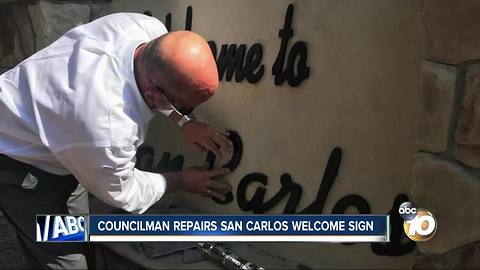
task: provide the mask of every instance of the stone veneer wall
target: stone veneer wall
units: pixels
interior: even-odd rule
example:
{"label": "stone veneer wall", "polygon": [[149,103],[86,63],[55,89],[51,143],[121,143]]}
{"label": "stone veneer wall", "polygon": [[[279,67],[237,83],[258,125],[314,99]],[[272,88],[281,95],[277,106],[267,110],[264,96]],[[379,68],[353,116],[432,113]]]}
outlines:
{"label": "stone veneer wall", "polygon": [[438,229],[434,238],[424,243],[418,243],[419,254],[416,259],[415,268],[480,268],[480,211],[479,207],[480,193],[480,41],[480,1],[471,0],[465,1],[448,1],[424,0],[423,16],[426,36],[426,58],[422,65],[421,118],[419,122],[417,135],[419,151],[416,155],[416,163],[413,168],[414,178],[411,189],[412,200],[417,206],[429,209],[437,219]]}
{"label": "stone veneer wall", "polygon": [[64,1],[19,0],[17,1],[0,0],[0,73],[13,67],[21,61],[31,55],[35,52],[45,47],[63,34],[68,30],[78,25],[86,23],[94,19],[101,10],[104,4],[111,1],[106,0]]}
{"label": "stone veneer wall", "polygon": [[[24,59],[48,45],[67,31],[77,25],[86,23],[97,17],[96,15],[108,1],[49,1],[27,0],[10,1],[0,0],[0,74],[15,66]],[[25,261],[19,245],[13,233],[14,229],[5,218],[0,210],[0,257],[1,269],[13,269],[25,267]]]}

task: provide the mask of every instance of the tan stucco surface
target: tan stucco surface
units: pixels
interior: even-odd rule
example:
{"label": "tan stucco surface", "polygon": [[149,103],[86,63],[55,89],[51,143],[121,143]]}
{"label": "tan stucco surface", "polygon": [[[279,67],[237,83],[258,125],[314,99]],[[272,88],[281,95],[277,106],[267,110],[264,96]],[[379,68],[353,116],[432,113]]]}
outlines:
{"label": "tan stucco surface", "polygon": [[[343,149],[343,158],[337,179],[326,201],[324,213],[330,213],[333,206],[340,198],[348,194],[359,194],[368,201],[373,213],[387,213],[390,209],[396,194],[409,192],[413,154],[416,150],[415,135],[419,87],[419,69],[423,54],[423,39],[420,1],[346,1],[275,1],[138,1],[116,0],[103,13],[126,11],[142,12],[149,9],[161,21],[171,11],[173,30],[179,30],[184,28],[186,8],[191,5],[193,9],[193,30],[216,42],[218,50],[222,44],[262,44],[265,73],[259,84],[222,82],[216,95],[197,109],[197,118],[221,128],[235,129],[241,135],[244,145],[244,153],[240,165],[227,179],[235,188],[242,177],[251,172],[262,172],[268,176],[267,199],[280,189],[280,174],[287,173],[304,188],[298,211],[304,209],[316,196],[329,154],[336,146]],[[349,266],[402,268],[413,264],[413,254],[399,257],[387,257],[374,255],[367,244],[348,246],[336,244],[299,244],[259,244],[257,245],[290,260],[315,268]],[[287,6],[291,3],[295,6],[292,26],[294,34],[289,44],[301,40],[307,42],[310,77],[297,88],[290,87],[286,84],[280,87],[273,85],[272,67],[280,45],[278,30],[282,27]],[[167,119],[156,117],[150,127],[147,143],[155,147],[157,160],[163,151],[186,155],[186,166],[203,164],[204,155],[192,153],[184,143],[180,133]],[[220,205],[200,197],[182,194],[177,199],[201,213],[248,213],[239,209],[236,200],[227,205]],[[268,213],[280,213],[285,205],[284,201]],[[251,196],[255,190],[252,186],[247,195]]]}

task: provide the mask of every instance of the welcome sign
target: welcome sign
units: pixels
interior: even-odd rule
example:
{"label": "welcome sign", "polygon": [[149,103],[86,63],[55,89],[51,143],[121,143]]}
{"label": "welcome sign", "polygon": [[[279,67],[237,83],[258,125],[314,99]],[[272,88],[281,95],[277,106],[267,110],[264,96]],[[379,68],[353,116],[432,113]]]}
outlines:
{"label": "welcome sign", "polygon": [[221,83],[215,96],[195,110],[198,118],[217,127],[231,130],[236,152],[224,160],[193,152],[187,148],[178,130],[169,120],[159,116],[151,124],[146,145],[138,154],[138,165],[144,169],[154,171],[177,170],[187,167],[203,165],[207,161],[215,167],[228,166],[233,172],[222,180],[232,183],[233,191],[223,202],[187,194],[174,195],[177,204],[186,205],[198,213],[215,214],[356,214],[391,214],[391,242],[386,244],[271,244],[267,243],[255,245],[286,259],[307,265],[368,267],[386,265],[404,267],[412,265],[414,244],[404,237],[401,225],[403,221],[397,214],[398,206],[408,199],[413,159],[412,154],[416,151],[414,126],[416,122],[419,79],[419,63],[423,57],[421,31],[421,5],[414,1],[252,1],[183,1],[113,1],[106,13],[125,11],[146,12],[161,20],[172,30],[190,29],[202,35],[208,40],[218,65]]}

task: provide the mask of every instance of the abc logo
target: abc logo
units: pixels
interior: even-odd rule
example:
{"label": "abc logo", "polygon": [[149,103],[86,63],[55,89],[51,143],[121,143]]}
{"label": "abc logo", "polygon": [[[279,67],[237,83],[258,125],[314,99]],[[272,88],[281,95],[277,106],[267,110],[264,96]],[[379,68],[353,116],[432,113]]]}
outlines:
{"label": "abc logo", "polygon": [[38,215],[37,218],[36,231],[37,229],[37,242],[62,241],[83,241],[85,237],[85,220],[84,216],[51,215]]}
{"label": "abc logo", "polygon": [[436,232],[437,226],[436,220],[431,212],[426,209],[421,208],[417,208],[413,203],[409,202],[405,202],[400,205],[399,210],[399,214],[404,220],[404,230],[406,234],[411,240],[416,241],[426,241],[432,238]]}

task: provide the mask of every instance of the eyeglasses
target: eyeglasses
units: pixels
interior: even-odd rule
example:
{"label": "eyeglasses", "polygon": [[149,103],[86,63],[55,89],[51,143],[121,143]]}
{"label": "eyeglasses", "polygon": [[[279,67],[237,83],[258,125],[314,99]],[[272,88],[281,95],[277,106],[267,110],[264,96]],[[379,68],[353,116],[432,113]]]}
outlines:
{"label": "eyeglasses", "polygon": [[[170,107],[178,114],[183,116],[187,115],[188,116],[192,114],[194,110],[194,108],[190,109],[180,108],[173,103],[169,97],[160,87],[156,86],[156,89],[162,93],[165,97],[169,103]],[[153,84],[154,83],[150,81],[150,83],[151,83]]]}
{"label": "eyeglasses", "polygon": [[194,108],[192,109],[181,109],[176,107],[170,100],[166,94],[165,96],[170,104],[171,108],[178,114],[183,116],[187,115],[187,116],[192,114],[194,110]]}

